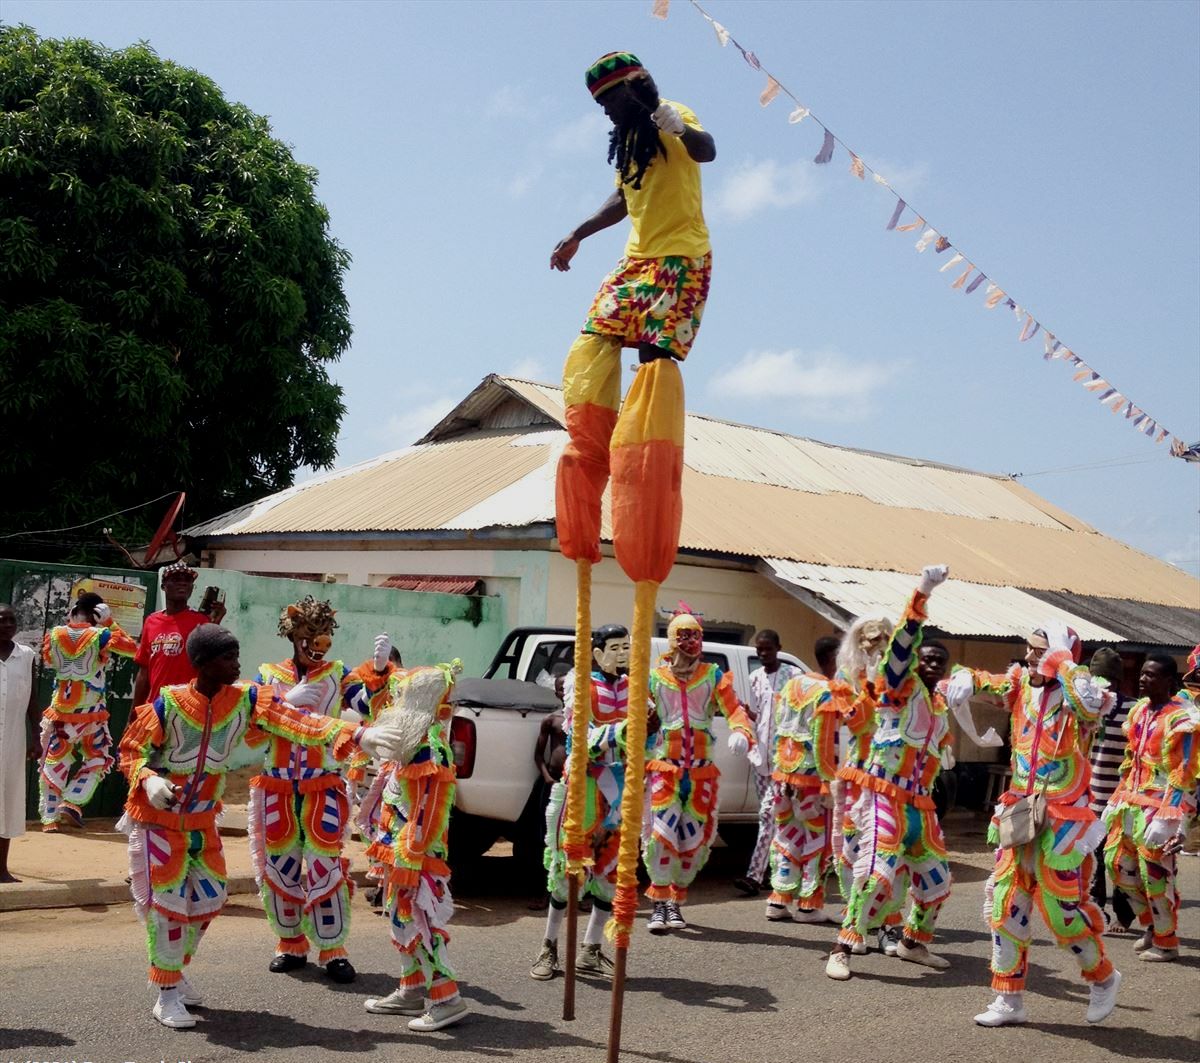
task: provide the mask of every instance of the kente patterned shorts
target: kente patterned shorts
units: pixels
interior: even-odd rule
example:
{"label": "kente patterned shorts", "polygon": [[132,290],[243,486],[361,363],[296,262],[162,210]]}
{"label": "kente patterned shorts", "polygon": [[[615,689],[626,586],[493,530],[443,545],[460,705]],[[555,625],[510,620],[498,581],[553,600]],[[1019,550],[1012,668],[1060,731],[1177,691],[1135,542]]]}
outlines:
{"label": "kente patterned shorts", "polygon": [[712,259],[711,252],[702,258],[667,257],[638,259],[622,258],[602,283],[591,305],[583,332],[620,338],[624,347],[633,347],[646,344],[665,350],[679,360],[685,359],[698,331],[710,284]]}

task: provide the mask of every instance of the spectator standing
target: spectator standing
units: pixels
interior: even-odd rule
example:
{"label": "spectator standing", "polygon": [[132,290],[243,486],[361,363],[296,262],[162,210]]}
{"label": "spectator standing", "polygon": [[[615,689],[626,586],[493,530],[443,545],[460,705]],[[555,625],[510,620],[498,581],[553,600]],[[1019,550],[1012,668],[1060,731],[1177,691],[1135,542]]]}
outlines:
{"label": "spectator standing", "polygon": [[36,654],[33,649],[15,641],[17,622],[15,611],[10,604],[0,604],[0,883],[19,882],[8,870],[8,858],[11,840],[25,833],[25,759],[37,759],[38,749],[36,741],[40,725],[40,717],[35,701],[33,674]]}
{"label": "spectator standing", "polygon": [[751,704],[744,708],[755,726],[756,741],[748,756],[752,769],[751,777],[754,783],[759,803],[758,831],[747,874],[734,880],[735,889],[747,896],[756,896],[765,885],[770,849],[775,833],[774,792],[772,785],[771,751],[773,747],[776,705],[781,691],[791,678],[802,673],[796,666],[780,660],[781,641],[777,631],[765,628],[755,636],[756,654],[762,666],[751,673]]}
{"label": "spectator standing", "polygon": [[[1100,647],[1092,656],[1089,668],[1093,676],[1107,680],[1114,698],[1110,707],[1102,716],[1091,754],[1091,810],[1099,816],[1103,813],[1120,780],[1121,766],[1125,754],[1126,742],[1123,727],[1135,699],[1125,695],[1121,689],[1123,666],[1119,653],[1111,647]],[[1091,888],[1091,897],[1101,910],[1107,928],[1115,932],[1128,931],[1134,919],[1132,907],[1122,891],[1114,885],[1112,892],[1112,913],[1109,912],[1106,867],[1103,859],[1098,858]]]}
{"label": "spectator standing", "polygon": [[196,671],[186,653],[187,638],[193,630],[206,623],[221,623],[226,611],[223,602],[213,602],[210,614],[190,608],[189,603],[198,575],[198,571],[181,561],[164,567],[161,577],[165,607],[148,616],[142,631],[135,659],[139,669],[135,679],[133,704],[137,706],[153,700],[163,686],[186,684],[196,677]]}

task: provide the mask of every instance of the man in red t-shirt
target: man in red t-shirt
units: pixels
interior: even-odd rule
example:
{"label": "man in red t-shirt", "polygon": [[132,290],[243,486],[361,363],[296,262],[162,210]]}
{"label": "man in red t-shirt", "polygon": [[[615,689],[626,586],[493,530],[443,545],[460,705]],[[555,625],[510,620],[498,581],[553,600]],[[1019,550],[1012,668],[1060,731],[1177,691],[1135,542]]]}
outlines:
{"label": "man in red t-shirt", "polygon": [[188,636],[196,628],[206,623],[220,623],[226,614],[225,606],[219,602],[213,603],[211,614],[194,610],[187,605],[199,573],[184,562],[177,562],[163,568],[162,581],[165,609],[152,614],[146,619],[135,658],[139,670],[135,680],[133,704],[137,706],[151,701],[164,685],[186,684],[196,677],[196,672],[187,655],[185,648]]}

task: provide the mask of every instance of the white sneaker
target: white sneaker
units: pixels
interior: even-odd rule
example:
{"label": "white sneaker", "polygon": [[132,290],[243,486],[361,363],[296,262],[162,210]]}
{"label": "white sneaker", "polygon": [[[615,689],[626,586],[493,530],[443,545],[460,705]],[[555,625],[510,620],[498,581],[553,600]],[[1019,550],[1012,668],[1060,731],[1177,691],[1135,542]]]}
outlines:
{"label": "white sneaker", "polygon": [[793,921],[793,913],[789,906],[783,904],[773,903],[768,903],[766,907],[766,919],[769,921]]}
{"label": "white sneaker", "polygon": [[1089,1004],[1086,1014],[1086,1018],[1089,1023],[1098,1023],[1104,1020],[1112,1011],[1115,1006],[1117,992],[1122,980],[1122,974],[1115,969],[1109,979],[1104,983],[1093,983],[1090,992]]}
{"label": "white sneaker", "polygon": [[202,997],[198,990],[189,982],[185,975],[177,986],[180,1001],[186,1006],[201,1006],[203,1002]]}
{"label": "white sneaker", "polygon": [[178,993],[174,993],[167,997],[160,995],[153,1008],[152,1014],[157,1021],[168,1028],[177,1029],[190,1028],[196,1026],[196,1018],[188,1012]]}
{"label": "white sneaker", "polygon": [[851,955],[866,955],[869,950],[865,939],[854,942],[851,948]]}
{"label": "white sneaker", "polygon": [[823,908],[809,909],[798,907],[794,915],[795,921],[799,923],[816,924],[827,924],[835,922]]}
{"label": "white sneaker", "polygon": [[1140,953],[1152,947],[1153,943],[1153,928],[1146,928],[1138,940],[1134,945],[1132,950],[1136,953]]}
{"label": "white sneaker", "polygon": [[666,923],[667,927],[674,930],[687,929],[687,924],[682,915],[680,905],[674,901],[668,901],[665,906],[666,910]]}
{"label": "white sneaker", "polygon": [[851,979],[850,956],[839,948],[832,952],[827,961],[825,972],[828,977],[835,980],[846,980]]}
{"label": "white sneaker", "polygon": [[1161,948],[1152,944],[1151,946],[1140,952],[1139,959],[1145,962],[1168,962],[1177,960],[1179,956],[1179,952],[1178,948]]}
{"label": "white sneaker", "polygon": [[939,970],[950,968],[949,960],[930,952],[924,944],[916,943],[908,945],[902,936],[896,946],[896,956],[903,960]]}
{"label": "white sneaker", "polygon": [[1023,993],[999,993],[994,1001],[990,1003],[985,1011],[974,1016],[974,1022],[980,1026],[991,1027],[1024,1023],[1029,1020],[1023,1001]]}
{"label": "white sneaker", "polygon": [[402,988],[398,987],[391,994],[381,998],[368,998],[364,1003],[365,1010],[374,1014],[395,1014],[415,1016],[422,1016],[425,1011],[423,990],[419,989],[414,994],[406,994]]}
{"label": "white sneaker", "polygon": [[452,1003],[432,1005],[418,1018],[411,1019],[407,1025],[409,1029],[418,1032],[430,1032],[442,1029],[459,1021],[468,1014],[468,1009],[465,1003],[460,999]]}

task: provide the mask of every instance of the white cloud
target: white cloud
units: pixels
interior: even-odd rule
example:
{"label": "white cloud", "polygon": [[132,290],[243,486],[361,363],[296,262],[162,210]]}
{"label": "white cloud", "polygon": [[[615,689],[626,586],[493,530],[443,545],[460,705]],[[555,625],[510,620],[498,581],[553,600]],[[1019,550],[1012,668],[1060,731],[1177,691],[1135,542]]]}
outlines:
{"label": "white cloud", "polygon": [[873,396],[903,367],[850,358],[838,351],[828,349],[809,352],[798,349],[750,352],[729,368],[710,379],[709,391],[726,399],[753,399],[759,402],[802,400],[814,404],[805,411],[832,419],[850,419],[863,416],[870,410]]}
{"label": "white cloud", "polygon": [[527,119],[536,115],[537,108],[528,91],[520,86],[502,85],[489,98],[484,107],[484,113],[488,118]]}
{"label": "white cloud", "polygon": [[745,220],[766,209],[792,207],[810,201],[818,195],[820,185],[811,163],[804,161],[784,165],[771,158],[760,162],[748,161],[741,164],[728,176],[709,200],[709,212],[714,217],[721,217],[736,221]]}
{"label": "white cloud", "polygon": [[389,417],[377,434],[386,441],[390,448],[397,449],[414,443],[447,414],[462,398],[461,394],[449,395],[443,394],[396,413]]}
{"label": "white cloud", "polygon": [[508,368],[502,371],[500,375],[515,377],[522,379],[536,381],[548,381],[548,371],[544,362],[532,356],[527,356],[519,359]]}
{"label": "white cloud", "polygon": [[560,155],[571,155],[605,151],[611,123],[599,109],[593,109],[564,124],[552,133],[549,139],[549,148],[552,153]]}

